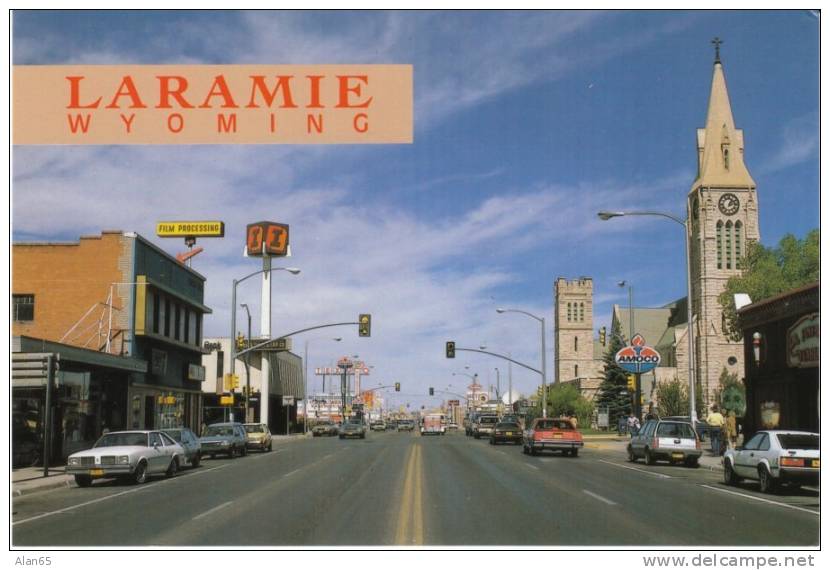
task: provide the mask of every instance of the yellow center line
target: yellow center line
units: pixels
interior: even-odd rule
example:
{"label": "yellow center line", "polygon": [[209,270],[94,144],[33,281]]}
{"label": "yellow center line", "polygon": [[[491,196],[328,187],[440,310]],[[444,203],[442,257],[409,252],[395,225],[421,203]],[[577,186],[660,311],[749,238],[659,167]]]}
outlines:
{"label": "yellow center line", "polygon": [[421,467],[421,452],[419,444],[414,444],[411,448],[407,459],[401,506],[398,517],[395,544],[423,544],[422,484]]}

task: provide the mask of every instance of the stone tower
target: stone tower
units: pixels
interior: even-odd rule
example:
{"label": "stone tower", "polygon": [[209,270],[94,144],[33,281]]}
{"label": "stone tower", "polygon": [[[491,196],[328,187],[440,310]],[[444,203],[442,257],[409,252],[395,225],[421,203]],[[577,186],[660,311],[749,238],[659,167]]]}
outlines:
{"label": "stone tower", "polygon": [[596,364],[594,360],[593,335],[593,283],[591,278],[585,277],[570,281],[560,277],[555,282],[554,330],[555,356],[555,382],[567,381],[580,377],[592,377],[595,373]]}
{"label": "stone tower", "polygon": [[[711,402],[713,392],[718,388],[720,375],[724,367],[741,377],[743,369],[743,344],[729,340],[724,332],[723,314],[718,299],[729,277],[740,274],[742,257],[746,252],[749,242],[759,240],[758,207],[755,183],[745,165],[743,131],[735,128],[722,64],[716,51],[706,127],[697,131],[698,166],[697,177],[687,197],[687,209],[691,225],[691,248],[692,308],[695,320],[696,373],[706,401]],[[705,418],[705,410],[698,410],[699,414]]]}

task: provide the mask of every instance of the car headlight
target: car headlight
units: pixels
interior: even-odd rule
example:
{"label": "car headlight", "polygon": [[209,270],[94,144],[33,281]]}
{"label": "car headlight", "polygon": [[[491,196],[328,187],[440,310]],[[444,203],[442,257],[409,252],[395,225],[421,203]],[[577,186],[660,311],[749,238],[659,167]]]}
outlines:
{"label": "car headlight", "polygon": [[230,442],[226,441],[222,441],[221,444],[222,446],[226,446],[230,445]]}
{"label": "car headlight", "polygon": [[80,465],[80,458],[78,457],[69,457],[68,461],[68,465],[71,466],[75,466]]}
{"label": "car headlight", "polygon": [[129,464],[130,460],[129,456],[125,455],[123,456],[118,456],[117,461],[118,464]]}

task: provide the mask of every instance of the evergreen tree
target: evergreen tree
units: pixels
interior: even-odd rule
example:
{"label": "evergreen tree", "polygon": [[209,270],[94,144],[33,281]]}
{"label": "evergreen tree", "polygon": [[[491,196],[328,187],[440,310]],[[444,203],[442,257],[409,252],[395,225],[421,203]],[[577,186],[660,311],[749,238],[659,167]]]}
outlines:
{"label": "evergreen tree", "polygon": [[632,396],[627,391],[627,372],[617,365],[614,359],[616,353],[624,346],[618,322],[614,326],[609,336],[608,347],[603,357],[604,365],[604,378],[596,398],[596,403],[598,408],[608,407],[610,425],[615,425],[620,416],[628,416],[632,410]]}

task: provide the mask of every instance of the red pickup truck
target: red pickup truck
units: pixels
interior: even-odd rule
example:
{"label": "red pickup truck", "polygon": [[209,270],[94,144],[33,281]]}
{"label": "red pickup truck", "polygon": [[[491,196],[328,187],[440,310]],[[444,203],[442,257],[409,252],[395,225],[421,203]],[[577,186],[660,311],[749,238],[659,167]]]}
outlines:
{"label": "red pickup truck", "polygon": [[562,451],[563,455],[577,456],[579,448],[583,447],[582,435],[567,418],[536,418],[530,428],[524,433],[523,444],[523,453],[533,455],[547,449],[557,451]]}

